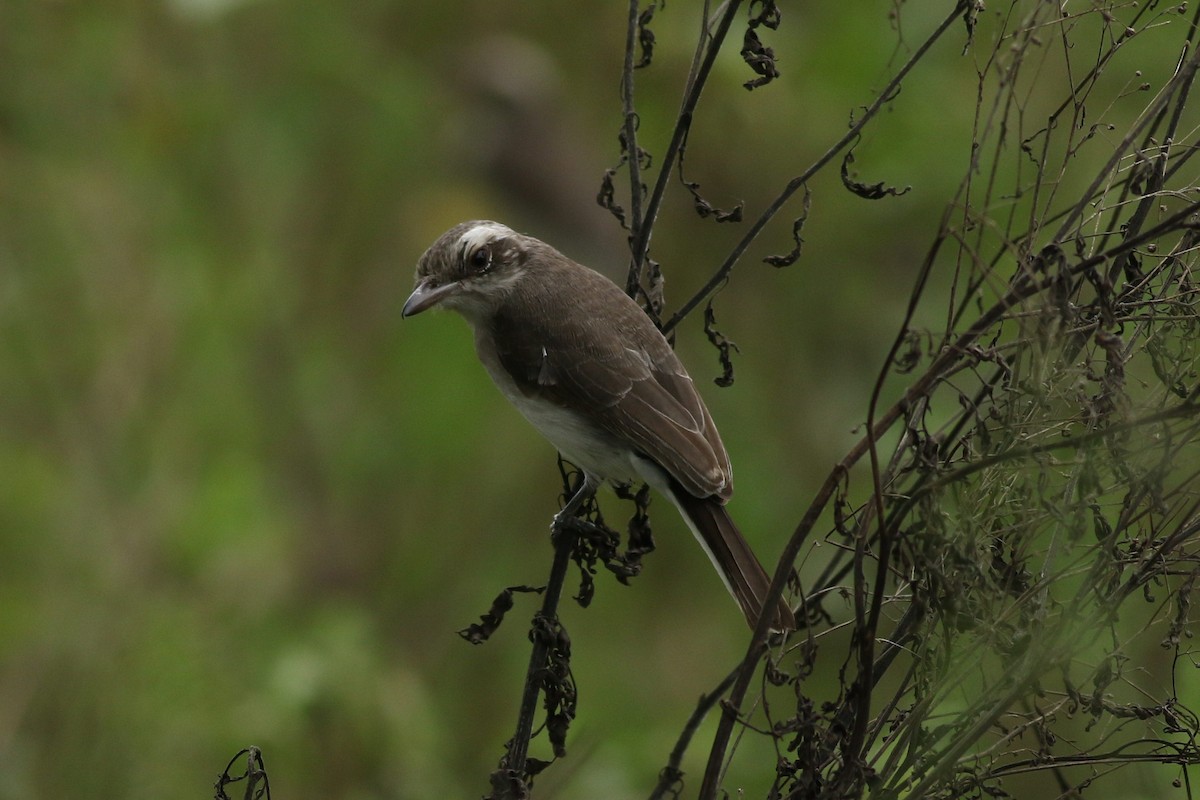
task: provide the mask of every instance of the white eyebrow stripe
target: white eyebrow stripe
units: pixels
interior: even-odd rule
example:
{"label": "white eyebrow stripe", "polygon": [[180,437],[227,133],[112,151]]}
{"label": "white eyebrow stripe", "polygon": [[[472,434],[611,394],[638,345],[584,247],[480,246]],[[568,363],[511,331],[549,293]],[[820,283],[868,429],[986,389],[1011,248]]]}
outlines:
{"label": "white eyebrow stripe", "polygon": [[514,234],[513,230],[506,226],[497,222],[485,221],[467,230],[460,238],[458,243],[460,252],[473,250],[486,242],[509,235]]}

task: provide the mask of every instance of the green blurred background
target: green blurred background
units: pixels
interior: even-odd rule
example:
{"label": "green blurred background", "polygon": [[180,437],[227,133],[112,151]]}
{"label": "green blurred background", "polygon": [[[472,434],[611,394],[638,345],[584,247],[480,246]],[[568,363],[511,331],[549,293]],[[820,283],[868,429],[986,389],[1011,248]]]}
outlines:
{"label": "green blurred background", "polygon": [[[559,486],[553,451],[504,402],[475,361],[466,324],[449,314],[399,320],[417,257],[447,227],[465,218],[499,218],[616,277],[624,274],[623,232],[594,202],[602,169],[616,162],[625,3],[425,2],[287,3],[280,0],[2,0],[0,17],[0,798],[151,798],[205,796],[226,761],[245,744],[262,746],[276,798],[417,798],[479,796],[513,726],[526,658],[527,597],[490,644],[474,648],[456,637],[505,585],[543,583],[550,556],[547,533]],[[731,508],[766,561],[773,561],[817,482],[846,449],[941,209],[967,164],[976,75],[958,28],[930,57],[856,154],[863,180],[916,185],[902,199],[870,204],[840,190],[835,170],[817,179],[804,259],[781,273],[758,259],[791,248],[787,213],[747,256],[717,306],[721,330],[741,346],[735,387],[717,390],[718,363],[695,318],[681,326],[678,346],[710,403],[735,463],[738,491]],[[654,515],[659,549],[630,588],[603,576],[592,609],[567,608],[581,701],[567,759],[539,783],[540,797],[644,797],[698,695],[712,688],[742,654],[745,624],[681,524],[670,511]],[[785,10],[784,29],[763,36],[778,52],[783,81],[748,94],[736,37],[700,107],[687,169],[716,206],[743,200],[754,217],[784,182],[822,152],[951,4],[907,7],[901,36],[880,2],[847,17],[837,3]],[[661,154],[699,23],[692,5],[674,2],[658,14],[656,65],[638,76],[643,145]],[[666,273],[668,306],[705,281],[740,231],[697,220],[677,190],[653,241]],[[606,500],[612,521],[629,510]]]}

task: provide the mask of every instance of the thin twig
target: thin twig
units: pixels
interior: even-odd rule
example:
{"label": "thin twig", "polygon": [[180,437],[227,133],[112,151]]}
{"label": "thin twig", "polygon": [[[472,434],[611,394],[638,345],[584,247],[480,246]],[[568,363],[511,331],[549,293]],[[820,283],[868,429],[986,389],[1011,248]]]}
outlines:
{"label": "thin twig", "polygon": [[931,35],[927,38],[878,95],[876,99],[838,141],[799,175],[791,180],[768,207],[751,225],[707,283],[676,311],[663,327],[663,332],[668,333],[719,288],[723,285],[732,269],[770,221],[775,217],[795,192],[803,186],[860,135],[863,129],[894,96],[902,81],[933,45],[965,11],[965,3],[959,3]]}
{"label": "thin twig", "polygon": [[[876,572],[869,612],[864,606],[866,590],[863,563],[865,558],[867,531],[860,531],[856,539],[855,564],[855,597],[858,674],[855,682],[858,692],[853,722],[844,753],[842,786],[849,793],[855,793],[861,782],[863,759],[862,749],[869,721],[874,674],[874,646],[888,575],[893,536],[884,507],[884,487],[881,479],[877,440],[872,436],[869,440],[869,455],[873,487],[872,495],[878,527],[875,539],[878,549],[876,557]],[[867,430],[875,430],[875,417],[884,385],[892,370],[892,366],[909,330],[945,237],[944,233],[936,237],[922,265],[912,291],[903,321],[879,372],[870,400],[867,417]],[[947,208],[938,230],[945,232],[951,209]]]}
{"label": "thin twig", "polygon": [[[629,0],[629,9],[627,22],[625,55],[622,80],[623,126],[630,185],[630,242],[639,241],[643,224],[642,213],[643,191],[640,172],[640,149],[637,138],[637,117],[634,99],[635,54],[639,14],[639,0]],[[630,281],[626,291],[632,296],[636,295],[636,277],[640,275],[640,261],[635,258],[630,270]]]}
{"label": "thin twig", "polygon": [[689,718],[669,756],[667,764],[660,772],[658,784],[647,800],[661,800],[672,787],[682,779],[683,773],[680,768],[683,757],[697,730],[709,712],[726,693],[736,677],[736,671],[732,671],[709,693],[701,696],[695,709]]}
{"label": "thin twig", "polygon": [[[683,98],[669,144],[660,161],[658,176],[645,208],[645,212],[640,229],[632,241],[632,261],[630,269],[629,285],[634,286],[647,257],[652,232],[665,195],[666,188],[693,120],[693,116],[718,54],[722,47],[742,0],[729,0],[705,46],[706,36],[702,34],[697,46],[697,53],[703,50],[704,54],[698,69],[694,69],[689,75]],[[632,187],[636,192],[640,187]]]}
{"label": "thin twig", "polygon": [[[531,631],[532,646],[529,664],[515,732],[502,766],[511,780],[507,784],[525,781],[528,753],[541,683],[540,677],[545,667],[550,647],[546,637],[536,634],[541,628],[537,620],[553,620],[557,618],[557,611],[577,534],[572,524],[573,519],[561,516],[556,519],[553,533],[554,555],[550,576],[543,597],[542,607],[535,618]],[[508,800],[502,795],[496,800]]]}

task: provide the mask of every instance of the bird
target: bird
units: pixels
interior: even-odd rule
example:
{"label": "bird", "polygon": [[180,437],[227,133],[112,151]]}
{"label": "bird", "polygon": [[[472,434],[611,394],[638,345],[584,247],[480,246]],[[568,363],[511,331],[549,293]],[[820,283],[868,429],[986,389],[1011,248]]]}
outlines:
{"label": "bird", "polygon": [[[456,311],[473,327],[476,354],[500,391],[564,459],[581,470],[585,481],[559,514],[572,513],[604,483],[625,484],[641,480],[671,501],[707,554],[749,625],[754,628],[767,596],[770,579],[725,507],[733,489],[730,459],[711,416],[686,369],[663,334],[639,305],[607,277],[568,258],[550,245],[492,220],[462,221],[442,234],[417,261],[414,289],[402,307],[403,319],[436,307]],[[793,612],[781,597],[771,607],[770,630],[785,632],[796,629]]]}

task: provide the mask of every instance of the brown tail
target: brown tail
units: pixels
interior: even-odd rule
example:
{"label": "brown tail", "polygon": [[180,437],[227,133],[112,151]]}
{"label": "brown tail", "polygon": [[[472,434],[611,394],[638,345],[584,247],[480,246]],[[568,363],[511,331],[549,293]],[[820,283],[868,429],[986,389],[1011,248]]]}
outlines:
{"label": "brown tail", "polygon": [[[678,486],[672,486],[672,498],[697,538],[704,547],[727,587],[740,607],[749,625],[754,628],[770,583],[770,579],[723,505],[717,497],[697,498]],[[793,631],[797,628],[793,612],[781,597],[775,607],[771,630]]]}

